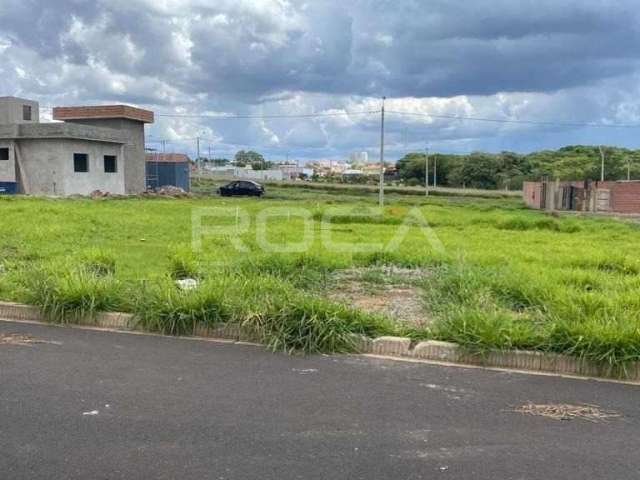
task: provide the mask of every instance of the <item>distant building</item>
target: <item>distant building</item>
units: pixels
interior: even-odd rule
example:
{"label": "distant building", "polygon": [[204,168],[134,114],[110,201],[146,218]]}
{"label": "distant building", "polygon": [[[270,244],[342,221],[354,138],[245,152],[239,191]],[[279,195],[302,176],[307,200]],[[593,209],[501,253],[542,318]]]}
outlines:
{"label": "distant building", "polygon": [[[367,175],[379,175],[380,173],[380,165],[379,163],[377,164],[365,165],[362,169],[364,174]],[[385,172],[387,167],[384,167]]]}
{"label": "distant building", "polygon": [[342,174],[346,170],[350,169],[350,165],[344,162],[329,160],[319,160],[308,163],[307,165],[313,169],[315,175],[324,176],[332,175],[337,174]]}
{"label": "distant building", "polygon": [[312,177],[315,171],[311,168],[300,167],[295,164],[281,164],[277,165],[277,169],[283,171],[283,177],[288,180],[293,180],[298,179],[302,177]]}
{"label": "distant building", "polygon": [[146,153],[146,185],[147,189],[154,189],[166,186],[171,186],[178,187],[186,191],[190,191],[190,160],[187,155],[176,153]]}
{"label": "distant building", "polygon": [[117,194],[139,193],[145,190],[144,124],[154,121],[154,112],[123,105],[76,107],[54,107],[53,118],[62,122],[40,123],[38,102],[12,97],[0,97],[0,193],[20,193],[36,195],[87,195],[96,190]]}
{"label": "distant building", "polygon": [[369,160],[368,157],[368,152],[364,151],[362,152],[355,152],[350,155],[350,160],[351,164],[367,164]]}

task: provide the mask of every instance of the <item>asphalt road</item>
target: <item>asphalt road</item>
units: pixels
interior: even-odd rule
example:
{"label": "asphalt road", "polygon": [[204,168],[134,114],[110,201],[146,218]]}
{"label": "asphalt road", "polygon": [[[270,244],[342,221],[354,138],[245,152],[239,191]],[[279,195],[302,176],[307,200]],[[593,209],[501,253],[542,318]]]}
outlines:
{"label": "asphalt road", "polygon": [[[640,477],[639,386],[344,356],[291,357],[267,352],[258,347],[189,340],[0,322],[0,333],[24,333],[48,342],[26,346],[0,343],[0,479],[28,479],[441,479],[624,479]],[[561,421],[512,412],[513,408],[528,403],[590,403],[623,415],[598,424],[582,420]]]}

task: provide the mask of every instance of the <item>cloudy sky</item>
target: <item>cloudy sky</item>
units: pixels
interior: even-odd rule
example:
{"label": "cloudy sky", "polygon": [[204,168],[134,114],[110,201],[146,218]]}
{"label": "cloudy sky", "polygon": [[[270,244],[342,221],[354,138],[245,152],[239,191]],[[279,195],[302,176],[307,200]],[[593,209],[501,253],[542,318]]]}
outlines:
{"label": "cloudy sky", "polygon": [[[194,152],[196,136],[201,136],[205,155],[211,146],[214,156],[230,156],[240,148],[262,151],[268,159],[340,159],[355,151],[369,151],[371,156],[378,155],[379,115],[380,97],[388,96],[387,110],[416,115],[387,115],[388,156],[393,160],[412,150],[424,149],[451,152],[516,150],[522,152],[577,143],[601,143],[640,148],[640,128],[611,128],[619,124],[640,124],[640,11],[637,0],[117,0],[0,0],[0,94],[32,98],[42,102],[44,119],[50,118],[50,106],[114,103],[129,103],[152,109],[161,117],[147,130],[151,147],[164,138],[168,150]],[[547,122],[552,124],[502,123],[453,119],[448,116]],[[558,124],[593,123],[611,127],[568,126]],[[316,115],[302,118],[272,118],[279,115]],[[228,118],[234,115],[271,118]]]}

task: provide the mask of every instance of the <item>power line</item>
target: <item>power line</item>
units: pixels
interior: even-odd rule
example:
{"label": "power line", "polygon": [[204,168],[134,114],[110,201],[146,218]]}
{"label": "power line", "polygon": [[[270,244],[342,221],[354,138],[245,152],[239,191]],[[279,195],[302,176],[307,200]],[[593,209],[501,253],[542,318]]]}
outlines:
{"label": "power line", "polygon": [[[507,124],[519,124],[544,126],[567,127],[610,128],[640,128],[640,124],[598,123],[584,122],[541,121],[526,119],[508,119],[445,114],[435,114],[423,112],[413,112],[394,110],[386,110],[387,114],[443,119],[466,121],[474,121]],[[298,114],[187,114],[157,113],[156,117],[171,118],[199,118],[216,120],[261,119],[302,118],[312,118],[379,115],[381,110],[369,110],[348,112],[350,111]],[[40,109],[51,109],[54,107],[41,105]]]}
{"label": "power line", "polygon": [[387,113],[391,114],[409,116],[414,116],[445,119],[477,121],[510,124],[524,124],[546,126],[571,127],[584,127],[607,128],[640,128],[640,124],[617,124],[613,123],[609,124],[587,123],[556,122],[546,121],[539,121],[523,119],[517,120],[504,119],[481,117],[473,117],[456,115],[438,114],[423,113],[417,112],[408,112],[387,110]]}
{"label": "power line", "polygon": [[350,112],[346,111],[342,112],[331,112],[307,114],[272,114],[250,115],[241,115],[237,114],[229,115],[221,114],[217,115],[211,114],[155,114],[159,117],[178,118],[202,118],[218,120],[249,119],[266,119],[289,118],[312,118],[331,117],[348,116],[367,115],[380,114],[379,110],[375,111],[368,111]]}

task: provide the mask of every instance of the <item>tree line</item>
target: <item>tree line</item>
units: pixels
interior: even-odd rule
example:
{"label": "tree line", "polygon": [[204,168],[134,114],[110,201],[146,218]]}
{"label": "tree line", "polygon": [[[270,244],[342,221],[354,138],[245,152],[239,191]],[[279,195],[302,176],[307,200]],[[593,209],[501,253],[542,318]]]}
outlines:
{"label": "tree line", "polygon": [[[495,154],[482,152],[476,152],[466,155],[457,155],[436,153],[429,155],[429,184],[434,185],[434,167],[437,167],[437,185],[461,188],[502,189],[520,189],[525,180],[538,180],[544,177],[563,180],[599,180],[601,176],[601,158],[600,146],[566,146],[557,150],[546,150],[523,154],[506,151]],[[640,179],[640,151],[616,147],[602,147],[605,166],[605,180],[613,180]],[[406,185],[423,185],[425,181],[425,167],[426,153],[409,153],[397,162],[398,176]]]}

